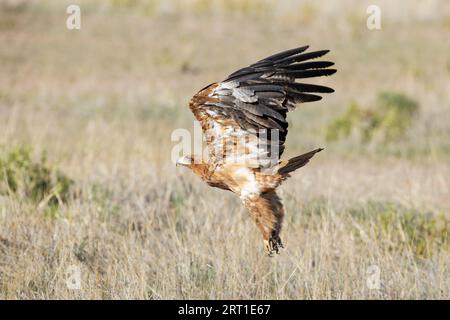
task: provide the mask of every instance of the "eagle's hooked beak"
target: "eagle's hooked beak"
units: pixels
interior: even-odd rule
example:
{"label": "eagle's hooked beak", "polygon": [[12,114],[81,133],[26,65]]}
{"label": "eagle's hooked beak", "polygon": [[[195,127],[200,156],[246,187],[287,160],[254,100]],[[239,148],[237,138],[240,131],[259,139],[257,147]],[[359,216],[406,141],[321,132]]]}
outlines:
{"label": "eagle's hooked beak", "polygon": [[186,156],[179,158],[176,162],[176,166],[182,165],[180,166],[186,166],[192,164],[192,160],[191,157],[187,156]]}

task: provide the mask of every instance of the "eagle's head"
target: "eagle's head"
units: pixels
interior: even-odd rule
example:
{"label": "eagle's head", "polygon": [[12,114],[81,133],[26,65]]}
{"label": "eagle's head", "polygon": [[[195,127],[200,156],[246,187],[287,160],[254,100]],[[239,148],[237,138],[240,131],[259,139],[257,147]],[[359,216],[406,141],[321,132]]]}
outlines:
{"label": "eagle's head", "polygon": [[186,166],[188,167],[194,163],[193,158],[194,157],[190,155],[188,156],[184,156],[179,158],[176,162],[176,166]]}
{"label": "eagle's head", "polygon": [[208,164],[204,162],[201,156],[193,155],[188,155],[190,156],[185,156],[178,159],[176,163],[176,166],[183,166],[188,168],[193,171],[196,175],[203,177],[205,173],[208,169]]}
{"label": "eagle's head", "polygon": [[176,166],[183,166],[191,168],[196,165],[200,165],[204,164],[202,157],[195,155],[187,155],[189,156],[184,156],[180,158],[176,161]]}

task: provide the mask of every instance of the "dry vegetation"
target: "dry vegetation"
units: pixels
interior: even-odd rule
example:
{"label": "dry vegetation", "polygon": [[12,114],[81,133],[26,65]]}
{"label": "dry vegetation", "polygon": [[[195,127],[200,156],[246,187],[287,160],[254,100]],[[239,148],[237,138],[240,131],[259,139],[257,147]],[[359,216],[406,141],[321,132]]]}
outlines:
{"label": "dry vegetation", "polygon": [[[180,1],[77,1],[82,7],[82,30],[69,32],[65,27],[65,1],[9,1],[0,2],[0,298],[12,299],[23,298],[143,298],[148,299],[197,298],[321,299],[339,298],[450,299],[449,221],[450,215],[450,10],[449,1],[379,1],[383,15],[383,30],[368,31],[365,24],[367,1]],[[327,149],[281,188],[287,211],[283,239],[287,248],[276,258],[266,258],[258,232],[236,196],[207,187],[185,170],[176,169],[170,160],[172,129],[183,127],[193,130],[193,119],[186,105],[191,95],[209,82],[219,80],[239,67],[274,52],[308,43],[315,49],[332,49],[329,59],[337,62],[338,74],[319,81],[337,90],[320,102],[303,106],[291,114],[286,156],[292,156],[323,145]],[[329,141],[325,139],[327,125],[343,113],[351,103],[373,107],[380,92],[399,92],[418,104],[418,113],[403,135],[394,141],[366,142],[351,137]],[[66,285],[66,271],[73,265],[81,267],[82,290],[69,290]],[[381,289],[371,291],[366,284],[368,267],[376,264],[381,272]]]}

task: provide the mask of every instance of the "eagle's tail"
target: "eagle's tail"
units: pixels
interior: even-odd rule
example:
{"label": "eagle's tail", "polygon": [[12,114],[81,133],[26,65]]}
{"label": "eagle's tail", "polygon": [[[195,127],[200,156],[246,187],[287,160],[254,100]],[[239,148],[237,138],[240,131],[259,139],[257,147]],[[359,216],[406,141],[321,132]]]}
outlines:
{"label": "eagle's tail", "polygon": [[280,169],[278,169],[278,173],[284,176],[291,172],[292,172],[302,167],[307,164],[312,157],[317,153],[323,150],[323,148],[319,148],[301,155],[297,156],[286,161],[282,161],[280,164]]}

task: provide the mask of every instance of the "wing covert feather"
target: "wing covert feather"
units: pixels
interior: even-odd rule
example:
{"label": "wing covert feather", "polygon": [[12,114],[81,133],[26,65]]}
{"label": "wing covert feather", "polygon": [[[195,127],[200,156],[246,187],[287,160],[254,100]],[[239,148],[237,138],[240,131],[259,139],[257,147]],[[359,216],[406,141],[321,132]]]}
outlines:
{"label": "wing covert feather", "polygon": [[[242,156],[242,151],[251,158],[270,156],[279,159],[284,149],[284,143],[288,132],[287,113],[295,108],[297,103],[317,101],[323,98],[316,93],[332,93],[333,89],[319,85],[296,82],[296,79],[325,76],[335,73],[336,69],[329,69],[334,63],[327,61],[308,61],[322,56],[326,54],[328,50],[305,52],[309,46],[304,46],[279,53],[263,59],[247,67],[237,70],[221,82],[211,84],[200,91],[190,100],[190,108],[201,125],[208,145],[209,155],[212,161],[222,161],[231,159],[237,156]],[[271,130],[278,130],[278,135],[266,133]],[[260,138],[262,132],[266,132],[264,139]],[[229,146],[234,146],[235,150],[229,150]],[[266,150],[268,146],[275,149]],[[275,142],[274,136],[279,136]]]}

